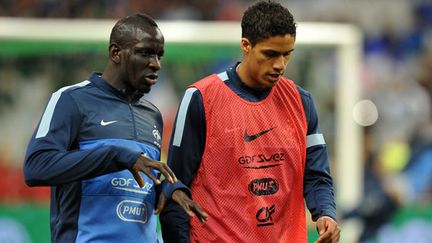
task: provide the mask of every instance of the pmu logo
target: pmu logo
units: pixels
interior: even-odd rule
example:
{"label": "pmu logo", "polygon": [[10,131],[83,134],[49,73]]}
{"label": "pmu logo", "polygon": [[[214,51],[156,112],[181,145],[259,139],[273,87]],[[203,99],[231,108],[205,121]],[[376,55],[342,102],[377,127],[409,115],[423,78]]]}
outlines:
{"label": "pmu logo", "polygon": [[131,222],[136,222],[145,224],[147,221],[147,209],[146,204],[138,201],[128,200],[122,200],[117,206],[116,211],[117,215],[121,220]]}
{"label": "pmu logo", "polygon": [[248,186],[248,188],[249,192],[257,196],[271,195],[276,193],[279,189],[279,184],[277,180],[272,178],[261,178],[259,179],[255,179],[250,182]]}
{"label": "pmu logo", "polygon": [[285,159],[285,154],[283,153],[275,153],[268,155],[264,154],[250,155],[242,156],[238,158],[238,163],[244,167],[244,168],[253,169],[261,169],[278,166],[282,165],[282,161],[286,160]]}
{"label": "pmu logo", "polygon": [[258,222],[257,225],[258,226],[260,227],[273,225],[274,223],[272,218],[272,214],[275,213],[275,205],[273,205],[269,207],[264,207],[259,209],[256,214],[256,218]]}

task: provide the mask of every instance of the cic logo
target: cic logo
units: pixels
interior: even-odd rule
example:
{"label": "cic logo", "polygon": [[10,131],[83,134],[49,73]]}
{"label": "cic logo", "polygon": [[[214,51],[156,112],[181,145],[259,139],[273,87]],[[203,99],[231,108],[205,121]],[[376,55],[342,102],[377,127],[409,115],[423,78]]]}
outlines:
{"label": "cic logo", "polygon": [[258,210],[256,214],[256,218],[258,222],[257,225],[258,226],[260,227],[265,226],[270,226],[274,224],[272,217],[272,216],[275,211],[275,205],[273,205],[269,207],[263,207]]}

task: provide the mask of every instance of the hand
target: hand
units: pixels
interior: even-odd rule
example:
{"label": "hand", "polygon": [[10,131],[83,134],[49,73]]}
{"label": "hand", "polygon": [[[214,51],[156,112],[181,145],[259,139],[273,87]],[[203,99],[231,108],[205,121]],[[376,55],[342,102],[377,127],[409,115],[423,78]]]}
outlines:
{"label": "hand", "polygon": [[327,216],[321,216],[317,221],[316,226],[317,224],[317,229],[320,236],[319,237],[315,242],[316,243],[335,243],[339,242],[340,234],[340,229],[336,221],[334,221],[331,217]]}
{"label": "hand", "polygon": [[151,172],[151,169],[155,169],[161,172],[167,180],[171,183],[177,182],[177,179],[175,175],[166,163],[161,163],[163,162],[153,160],[147,157],[148,156],[141,155],[137,160],[134,165],[130,170],[138,184],[141,188],[144,187],[144,181],[140,175],[139,172],[141,171],[157,184],[161,184],[161,181],[154,176]]}
{"label": "hand", "polygon": [[180,205],[189,217],[192,217],[197,216],[198,218],[201,222],[205,222],[208,220],[208,216],[206,212],[202,209],[200,205],[193,201],[184,191],[180,190],[175,190],[172,195],[172,199]]}
{"label": "hand", "polygon": [[161,213],[164,208],[166,204],[167,200],[167,197],[163,194],[165,193],[160,193],[159,198],[156,209],[155,208],[154,214],[158,215],[159,214]]}

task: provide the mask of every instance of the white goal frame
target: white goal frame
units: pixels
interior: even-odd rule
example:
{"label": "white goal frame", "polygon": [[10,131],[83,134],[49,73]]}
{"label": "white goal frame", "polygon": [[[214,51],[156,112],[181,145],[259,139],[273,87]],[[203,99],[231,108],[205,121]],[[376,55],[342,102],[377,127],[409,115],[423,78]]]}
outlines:
{"label": "white goal frame", "polygon": [[[352,110],[355,104],[360,98],[361,93],[360,77],[362,34],[358,28],[349,24],[323,23],[298,23],[298,24],[296,45],[330,46],[335,48],[337,60],[336,82],[338,87],[335,91],[337,133],[335,146],[335,174],[336,200],[341,208],[351,208],[360,201],[362,195],[363,174],[362,139],[361,127],[353,121]],[[75,19],[40,19],[18,18],[0,18],[0,40],[19,40],[66,41],[107,42],[111,30],[116,20]],[[164,34],[166,43],[240,43],[240,24],[236,22],[207,22],[185,21],[158,21],[159,26]]]}

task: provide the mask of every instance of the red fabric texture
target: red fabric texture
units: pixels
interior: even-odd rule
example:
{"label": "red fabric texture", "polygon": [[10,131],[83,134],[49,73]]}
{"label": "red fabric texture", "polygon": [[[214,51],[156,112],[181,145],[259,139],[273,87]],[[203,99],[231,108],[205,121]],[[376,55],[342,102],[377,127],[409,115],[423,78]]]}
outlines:
{"label": "red fabric texture", "polygon": [[307,124],[300,96],[293,82],[284,78],[273,88],[268,97],[259,102],[249,102],[239,97],[216,75],[212,75],[192,85],[200,91],[203,99],[206,121],[206,145],[200,168],[191,186],[193,199],[199,203],[209,215],[209,220],[204,225],[195,218],[191,220],[191,242],[307,242],[306,220],[303,193],[303,178],[305,165]]}

